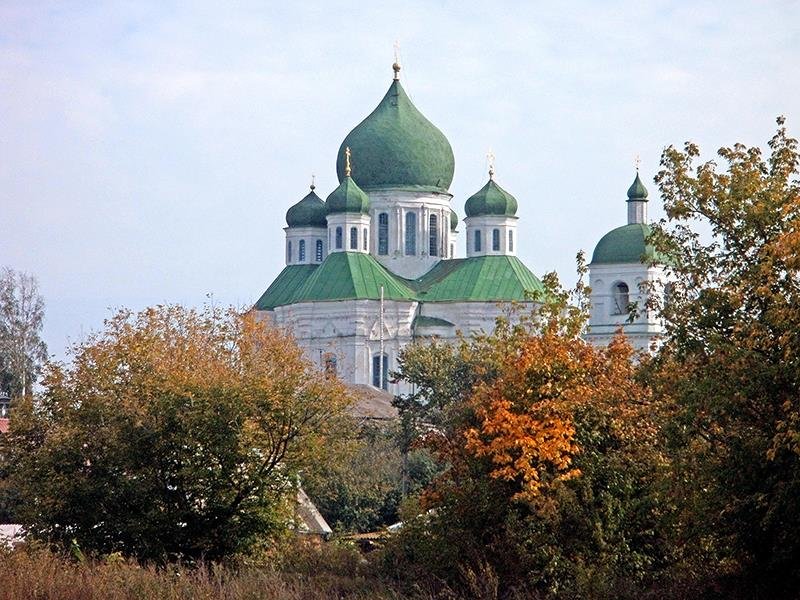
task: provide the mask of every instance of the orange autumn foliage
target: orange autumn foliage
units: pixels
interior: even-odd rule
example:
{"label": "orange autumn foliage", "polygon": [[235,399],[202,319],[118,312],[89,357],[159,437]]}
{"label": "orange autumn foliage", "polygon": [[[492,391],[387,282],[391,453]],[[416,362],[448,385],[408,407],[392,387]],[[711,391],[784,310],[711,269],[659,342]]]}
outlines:
{"label": "orange autumn foliage", "polygon": [[598,349],[580,339],[555,331],[546,331],[542,334],[527,337],[505,357],[496,379],[477,386],[470,400],[479,424],[464,431],[467,452],[475,457],[488,459],[491,464],[489,477],[517,483],[518,489],[512,498],[543,506],[548,491],[556,484],[581,475],[580,470],[574,466],[573,458],[581,452],[576,429],[576,414],[591,405],[610,414],[612,426],[621,439],[635,440],[653,431],[640,425],[639,414],[650,393],[634,380],[633,350],[621,336],[606,348]]}

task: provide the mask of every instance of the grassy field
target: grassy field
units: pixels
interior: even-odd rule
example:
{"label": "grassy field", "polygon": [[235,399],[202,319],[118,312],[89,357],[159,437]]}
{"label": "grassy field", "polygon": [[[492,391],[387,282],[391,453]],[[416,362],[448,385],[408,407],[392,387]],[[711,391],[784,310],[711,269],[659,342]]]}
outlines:
{"label": "grassy field", "polygon": [[[59,600],[149,600],[154,599],[187,600],[221,599],[230,600],[319,600],[333,598],[400,600],[408,597],[391,590],[388,584],[368,575],[359,573],[357,565],[344,555],[337,558],[334,566],[327,557],[315,566],[310,551],[300,562],[281,571],[266,567],[245,567],[237,569],[219,567],[189,568],[173,565],[165,568],[145,567],[115,556],[101,561],[86,560],[80,561],[44,550],[19,549],[0,553],[0,599]],[[334,574],[333,569],[343,571]]]}

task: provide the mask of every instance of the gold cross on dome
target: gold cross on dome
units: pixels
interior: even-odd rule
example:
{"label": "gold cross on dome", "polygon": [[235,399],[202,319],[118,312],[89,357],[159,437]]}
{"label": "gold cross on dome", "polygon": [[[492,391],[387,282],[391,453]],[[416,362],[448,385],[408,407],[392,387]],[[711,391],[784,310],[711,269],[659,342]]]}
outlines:
{"label": "gold cross on dome", "polygon": [[640,156],[637,154],[634,161],[636,170],[638,174],[640,164],[641,162]]}
{"label": "gold cross on dome", "polygon": [[494,167],[495,155],[490,148],[487,154],[488,170],[490,179],[493,179],[494,171]]}
{"label": "gold cross on dome", "polygon": [[345,177],[351,177],[351,151],[349,147],[346,147],[345,152]]}
{"label": "gold cross on dome", "polygon": [[315,188],[315,176],[313,173],[311,177],[311,182],[310,189],[313,191]]}

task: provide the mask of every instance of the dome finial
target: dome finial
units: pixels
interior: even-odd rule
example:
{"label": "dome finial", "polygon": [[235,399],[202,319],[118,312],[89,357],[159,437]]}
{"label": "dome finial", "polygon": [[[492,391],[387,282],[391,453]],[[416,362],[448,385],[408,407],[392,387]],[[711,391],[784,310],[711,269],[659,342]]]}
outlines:
{"label": "dome finial", "polygon": [[488,169],[489,179],[493,181],[494,171],[494,164],[495,156],[490,148],[487,154]]}
{"label": "dome finial", "polygon": [[399,80],[399,74],[401,67],[399,57],[399,42],[395,40],[394,47],[394,62],[392,66],[394,73],[393,79],[396,81]]}
{"label": "dome finial", "polygon": [[313,173],[311,177],[311,182],[310,187],[311,191],[314,191],[316,186],[315,185],[315,176]]}
{"label": "dome finial", "polygon": [[348,145],[345,149],[345,177],[351,177],[351,151]]}
{"label": "dome finial", "polygon": [[635,157],[634,161],[635,167],[637,173],[639,172],[639,168],[641,161],[639,154],[638,153]]}

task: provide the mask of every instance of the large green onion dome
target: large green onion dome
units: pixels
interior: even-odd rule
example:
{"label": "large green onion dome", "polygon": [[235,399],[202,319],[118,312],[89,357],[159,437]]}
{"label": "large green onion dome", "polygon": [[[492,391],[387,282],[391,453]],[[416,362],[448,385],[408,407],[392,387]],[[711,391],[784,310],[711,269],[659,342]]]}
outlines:
{"label": "large green onion dome", "polygon": [[[386,94],[374,111],[350,132],[341,144],[337,159],[337,172],[340,182],[344,177],[344,149],[349,146],[353,153],[353,170],[355,180],[364,191],[371,191],[392,188],[446,193],[452,181],[454,172],[454,156],[451,146],[442,132],[423,116],[410,100],[396,77]],[[395,71],[399,71],[399,66],[395,64]]]}
{"label": "large green onion dome", "polygon": [[641,181],[638,170],[634,181],[627,192],[628,201],[646,201],[649,193]]}
{"label": "large green onion dome", "polygon": [[453,212],[451,209],[450,216],[450,227],[451,231],[456,231],[459,223],[459,219],[457,215],[454,210]]}
{"label": "large green onion dome", "polygon": [[289,227],[326,227],[326,217],[328,210],[325,203],[315,192],[315,187],[312,183],[310,193],[293,206],[289,208],[286,214],[286,222]]}
{"label": "large green onion dome", "polygon": [[326,201],[328,210],[328,214],[343,213],[356,213],[369,214],[369,199],[367,195],[355,182],[350,175],[348,167],[347,174],[336,189],[329,195]]}
{"label": "large green onion dome", "polygon": [[484,187],[467,200],[465,206],[465,212],[467,217],[473,217],[490,215],[495,216],[515,216],[518,207],[516,199],[497,184],[490,173],[490,178]]}
{"label": "large green onion dome", "polygon": [[646,243],[651,231],[650,227],[643,223],[634,223],[619,227],[611,231],[601,238],[593,253],[591,264],[646,263],[655,262],[666,264],[664,257],[658,254],[653,246]]}

